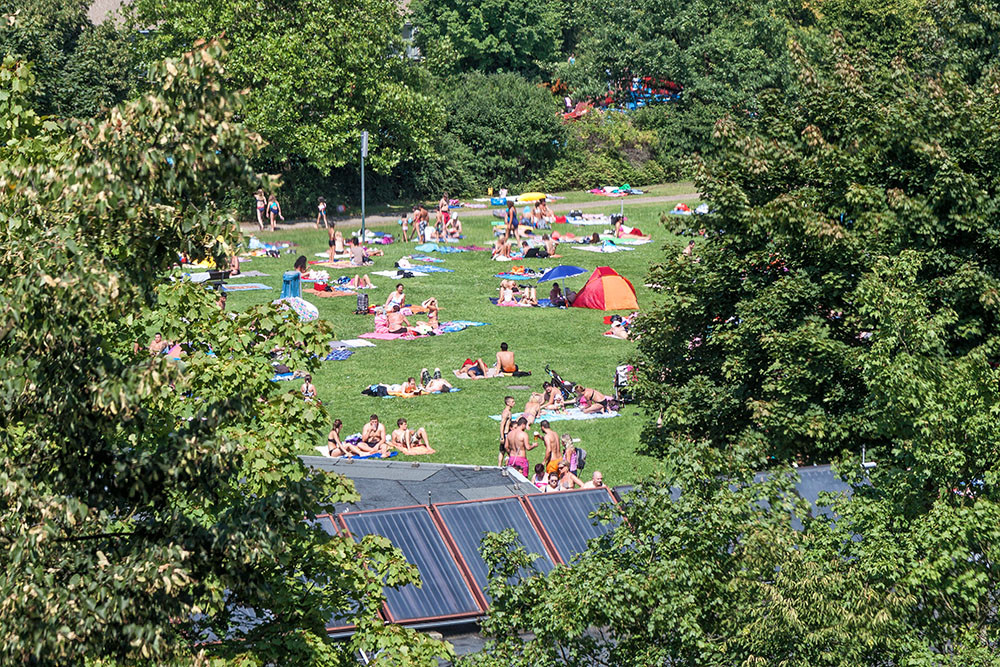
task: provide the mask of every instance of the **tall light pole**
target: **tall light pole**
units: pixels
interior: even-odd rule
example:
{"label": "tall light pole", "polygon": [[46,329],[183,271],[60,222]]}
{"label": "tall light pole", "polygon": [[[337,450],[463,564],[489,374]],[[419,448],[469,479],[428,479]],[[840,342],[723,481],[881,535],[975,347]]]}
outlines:
{"label": "tall light pole", "polygon": [[364,162],[368,152],[368,131],[362,131],[361,136],[361,237],[360,241],[363,243],[365,240],[365,232],[366,228],[365,221],[365,193]]}

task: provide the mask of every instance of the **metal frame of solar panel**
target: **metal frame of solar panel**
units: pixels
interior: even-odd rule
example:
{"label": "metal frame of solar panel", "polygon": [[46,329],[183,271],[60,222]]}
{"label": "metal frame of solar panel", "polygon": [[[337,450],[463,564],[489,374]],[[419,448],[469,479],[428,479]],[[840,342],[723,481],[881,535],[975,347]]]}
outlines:
{"label": "metal frame of solar panel", "polygon": [[[334,613],[327,623],[326,628],[327,632],[334,637],[351,635],[354,631],[354,624],[346,622],[346,618],[341,617]],[[330,514],[316,515],[314,523],[332,536],[341,535],[341,529],[335,516]]]}
{"label": "metal frame of solar panel", "polygon": [[416,624],[430,622],[437,624],[447,621],[463,622],[485,614],[485,604],[480,600],[477,586],[462,564],[457,561],[427,506],[407,507],[344,513],[339,515],[340,524],[345,533],[359,541],[364,535],[375,534],[388,538],[420,572],[422,588],[409,585],[395,589],[386,587],[383,613],[387,621],[403,624]]}
{"label": "metal frame of solar panel", "polygon": [[[539,555],[534,563],[536,570],[545,574],[553,568],[556,558],[538,532],[526,509],[518,497],[501,498],[433,504],[432,508],[442,530],[483,594],[484,602],[489,603],[489,598],[486,592],[488,581],[488,568],[479,551],[482,538],[485,532],[499,532],[512,527],[517,534],[519,543],[530,553]],[[522,571],[521,576],[531,576],[531,571]]]}
{"label": "metal frame of solar panel", "polygon": [[599,505],[616,502],[612,492],[607,488],[601,489],[585,489],[546,494],[534,494],[523,497],[541,535],[562,563],[570,563],[573,557],[586,550],[588,540],[602,535],[611,530],[611,526],[604,524],[594,525],[589,517],[590,513],[598,509]]}

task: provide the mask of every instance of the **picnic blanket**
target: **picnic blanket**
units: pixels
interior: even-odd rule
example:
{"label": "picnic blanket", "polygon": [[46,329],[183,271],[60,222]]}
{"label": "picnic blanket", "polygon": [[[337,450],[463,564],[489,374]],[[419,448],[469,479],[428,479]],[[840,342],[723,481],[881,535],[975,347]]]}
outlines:
{"label": "picnic blanket", "polygon": [[331,262],[329,260],[323,261],[315,260],[317,261],[310,261],[308,264],[318,266],[323,266],[331,268],[339,269],[362,268],[354,266],[349,260],[338,260]]}
{"label": "picnic blanket", "polygon": [[327,356],[323,358],[323,361],[343,361],[349,358],[355,351],[351,349],[333,349]]}
{"label": "picnic blanket", "polygon": [[[490,302],[494,305],[509,307],[535,307],[523,305],[517,302],[500,302],[498,298],[489,298]],[[546,298],[538,299],[538,307],[559,307],[552,304],[550,299]]]}
{"label": "picnic blanket", "polygon": [[429,263],[443,263],[445,260],[442,258],[438,258],[421,255],[416,255],[409,258],[415,261],[419,261]]}
{"label": "picnic blanket", "polygon": [[[350,255],[349,251],[342,253],[337,253],[333,256],[335,260],[344,259],[348,259],[349,261]],[[319,252],[314,254],[315,257],[325,258],[329,258],[329,252]]]}
{"label": "picnic blanket", "polygon": [[[445,392],[438,391],[432,392],[423,392],[407,393],[395,388],[400,385],[383,385],[388,393],[380,398],[410,398],[422,396],[436,395],[446,393],[452,393],[460,391],[460,388],[453,387],[449,391]],[[360,392],[364,395],[372,396],[373,394],[367,391]],[[367,390],[371,390],[378,385],[371,385]]]}
{"label": "picnic blanket", "polygon": [[429,252],[450,253],[476,251],[484,251],[489,249],[487,248],[473,245],[461,246],[450,246],[432,242],[417,245],[414,249],[419,252]]}
{"label": "picnic blanket", "polygon": [[248,271],[242,271],[239,273],[228,278],[230,280],[253,277],[270,277],[270,275],[256,270],[250,270]]}
{"label": "picnic blanket", "polygon": [[594,226],[601,225],[606,226],[610,225],[610,217],[605,215],[587,215],[580,217],[567,217],[565,223],[578,226]]}
{"label": "picnic blanket", "polygon": [[[454,269],[450,269],[442,267],[434,266],[422,266],[418,271],[425,273],[429,273],[454,272]],[[414,269],[405,269],[412,272]]]}
{"label": "picnic blanket", "polygon": [[[576,421],[613,418],[619,416],[619,412],[593,413],[585,413],[578,408],[574,408],[561,412],[554,412],[543,409],[535,420],[536,423],[542,420],[546,420],[550,422],[559,421]],[[511,415],[511,420],[515,421],[520,417],[522,413],[517,413]],[[490,418],[496,421],[501,421],[501,415],[491,415]]]}
{"label": "picnic blanket", "polygon": [[[331,457],[326,446],[316,446],[315,449],[323,456],[330,458],[350,459],[359,460],[381,458],[377,452],[369,455],[359,456],[353,456]],[[400,453],[397,451],[393,451],[388,454],[387,458],[391,458],[396,456]]]}
{"label": "picnic blanket", "polygon": [[224,292],[240,291],[269,290],[273,289],[266,285],[258,283],[242,283],[244,284],[225,285],[227,284],[221,285]]}
{"label": "picnic blanket", "polygon": [[442,333],[450,333],[464,330],[466,328],[487,326],[488,323],[462,320],[454,320],[440,323],[438,331]]}
{"label": "picnic blanket", "polygon": [[358,339],[346,339],[342,340],[335,340],[330,342],[330,346],[333,348],[339,348],[343,347],[348,348],[375,347],[375,345],[369,341]]}
{"label": "picnic blanket", "polygon": [[[396,269],[391,271],[378,271],[372,272],[372,275],[376,275],[398,279],[402,277]],[[428,277],[430,274],[421,270],[404,269],[407,273],[411,274],[411,277]]]}
{"label": "picnic blanket", "polygon": [[633,251],[635,248],[627,247],[622,247],[615,245],[575,245],[569,246],[573,249],[576,250],[600,253],[614,253],[624,251]]}
{"label": "picnic blanket", "polygon": [[456,368],[453,372],[456,378],[472,380],[485,379],[489,379],[503,377],[524,377],[532,375],[530,371],[523,371],[519,370],[515,372],[506,372],[490,375],[478,375],[470,376],[466,374],[459,373],[459,372]]}
{"label": "picnic blanket", "polygon": [[421,335],[409,332],[401,334],[368,332],[360,334],[360,338],[383,340],[395,340],[399,339],[410,340],[426,337],[425,335]]}

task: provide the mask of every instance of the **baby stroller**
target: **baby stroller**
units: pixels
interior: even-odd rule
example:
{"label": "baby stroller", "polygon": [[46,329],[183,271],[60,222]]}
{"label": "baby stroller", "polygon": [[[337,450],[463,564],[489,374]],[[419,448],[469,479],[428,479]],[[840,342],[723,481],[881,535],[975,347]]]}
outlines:
{"label": "baby stroller", "polygon": [[626,364],[617,367],[614,374],[614,380],[613,384],[614,388],[615,399],[621,404],[629,403],[633,400],[633,396],[630,387],[631,382],[636,378],[634,365]]}
{"label": "baby stroller", "polygon": [[563,395],[564,399],[569,400],[574,396],[574,383],[563,380],[556,371],[551,370],[547,364],[544,369],[547,374],[551,377],[553,385],[559,389]]}

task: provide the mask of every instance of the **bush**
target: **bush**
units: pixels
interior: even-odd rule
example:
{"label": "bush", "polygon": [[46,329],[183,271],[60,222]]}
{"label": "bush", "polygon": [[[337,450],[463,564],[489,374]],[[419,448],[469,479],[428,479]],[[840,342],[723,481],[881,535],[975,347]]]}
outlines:
{"label": "bush", "polygon": [[632,114],[595,111],[565,126],[568,134],[567,141],[561,155],[543,176],[532,181],[529,187],[551,191],[599,187],[604,185],[628,183],[634,185],[658,183],[676,176],[679,171],[678,165],[666,165],[657,160],[661,139],[655,131],[639,129]]}
{"label": "bush", "polygon": [[461,77],[447,94],[446,104],[447,122],[446,131],[438,141],[435,155],[420,162],[414,181],[419,186],[452,193],[480,192],[489,187],[514,189],[546,172],[560,155],[566,131],[558,115],[559,105],[549,91],[533,84],[517,74],[489,74],[474,73]]}

